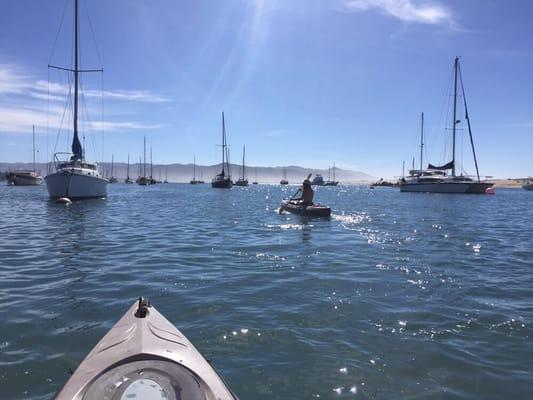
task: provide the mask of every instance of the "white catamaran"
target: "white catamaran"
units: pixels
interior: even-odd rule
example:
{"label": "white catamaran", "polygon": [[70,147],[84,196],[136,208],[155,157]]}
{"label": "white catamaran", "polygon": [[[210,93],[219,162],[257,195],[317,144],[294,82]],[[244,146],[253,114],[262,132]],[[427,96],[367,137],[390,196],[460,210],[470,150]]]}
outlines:
{"label": "white catamaran", "polygon": [[[74,65],[72,69],[54,66],[50,65],[49,67],[61,70],[65,70],[73,73],[74,77],[73,127],[73,139],[71,149],[72,153],[54,153],[54,162],[57,171],[45,176],[48,191],[51,198],[59,198],[64,197],[72,199],[93,198],[101,198],[107,196],[107,190],[108,180],[101,176],[96,163],[92,163],[85,160],[83,150],[78,133],[78,106],[79,74],[83,72],[103,71],[101,70],[81,70],[79,67],[79,56],[78,52],[79,44],[78,0],[74,1]],[[67,161],[61,161],[58,155],[71,155]]]}
{"label": "white catamaran", "polygon": [[[407,192],[453,193],[470,194],[482,194],[486,193],[488,189],[492,187],[493,183],[481,180],[480,178],[470,122],[460,66],[458,58],[456,56],[454,65],[453,119],[452,122],[452,160],[441,166],[436,166],[429,163],[426,169],[422,168],[424,128],[423,123],[423,115],[422,113],[421,134],[421,140],[420,169],[413,168],[409,172],[409,176],[405,177],[400,180],[400,192]],[[477,180],[462,174],[456,176],[456,136],[457,124],[461,122],[457,118],[457,107],[458,87],[459,83],[461,87],[461,93],[463,98],[465,117],[467,124],[470,140],[476,170]],[[451,170],[451,174],[446,173]]]}

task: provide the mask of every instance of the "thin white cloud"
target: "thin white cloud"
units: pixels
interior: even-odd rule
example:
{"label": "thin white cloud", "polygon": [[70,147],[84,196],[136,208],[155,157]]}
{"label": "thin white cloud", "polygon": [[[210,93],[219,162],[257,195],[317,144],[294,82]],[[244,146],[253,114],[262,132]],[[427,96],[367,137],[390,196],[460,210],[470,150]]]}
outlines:
{"label": "thin white cloud", "polygon": [[[67,84],[37,80],[27,73],[23,67],[11,64],[0,64],[0,132],[31,132],[33,124],[42,131],[48,127],[52,133],[61,129],[69,129],[71,118],[70,108],[65,110],[65,105],[69,100],[71,89]],[[104,92],[104,98],[114,103],[114,108],[121,108],[116,102],[131,102],[160,103],[170,101],[166,98],[147,91],[109,90]],[[123,131],[144,129],[148,130],[159,129],[165,126],[160,124],[147,124],[137,121],[100,121],[100,117],[88,121],[84,126],[87,131],[101,130],[103,126],[105,131]],[[101,91],[95,90],[85,90],[83,95],[88,98],[98,98],[102,95]],[[89,111],[89,115],[99,115],[101,111],[91,112],[91,105],[87,104],[88,110],[83,108],[82,113]]]}
{"label": "thin white cloud", "polygon": [[428,0],[340,0],[343,11],[354,12],[377,11],[405,22],[437,25],[438,24],[448,24],[453,25],[453,16],[450,9],[436,1]]}
{"label": "thin white cloud", "polygon": [[[122,122],[104,121],[103,126],[104,131],[114,131],[137,130],[155,130],[163,128],[166,125],[160,124],[144,124],[136,122]],[[95,121],[89,125],[89,129],[94,130],[102,130],[102,121]]]}
{"label": "thin white cloud", "polygon": [[[35,80],[29,75],[22,73],[23,68],[18,67],[12,64],[0,64],[0,95],[13,94],[29,95],[35,97],[41,98],[49,93],[52,95],[61,95],[65,96],[69,94],[70,90],[69,86],[65,84],[54,82],[49,82],[42,80]],[[145,90],[104,90],[103,94],[105,98],[120,100],[153,103],[159,103],[171,101],[163,96],[155,94]],[[101,97],[103,91],[98,90],[86,89],[83,96],[95,98]],[[55,100],[59,97],[52,97],[51,100]]]}

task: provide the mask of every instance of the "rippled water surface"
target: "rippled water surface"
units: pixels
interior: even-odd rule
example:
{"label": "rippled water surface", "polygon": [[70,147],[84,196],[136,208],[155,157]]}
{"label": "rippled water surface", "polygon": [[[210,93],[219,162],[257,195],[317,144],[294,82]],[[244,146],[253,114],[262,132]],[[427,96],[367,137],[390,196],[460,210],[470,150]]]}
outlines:
{"label": "rippled water surface", "polygon": [[354,186],[317,189],[316,199],[333,207],[331,220],[308,220],[276,213],[281,199],[296,188],[263,185],[217,191],[207,186],[164,184],[151,187],[110,185],[108,199],[77,202],[68,207],[48,201],[45,187],[0,187],[0,399],[49,398],[101,337],[105,334],[140,294],[145,296],[215,364],[241,399],[392,399],[525,399],[533,396],[532,339],[533,301],[533,193],[519,190],[499,190],[495,196],[472,196],[399,193],[396,189],[376,189]]}

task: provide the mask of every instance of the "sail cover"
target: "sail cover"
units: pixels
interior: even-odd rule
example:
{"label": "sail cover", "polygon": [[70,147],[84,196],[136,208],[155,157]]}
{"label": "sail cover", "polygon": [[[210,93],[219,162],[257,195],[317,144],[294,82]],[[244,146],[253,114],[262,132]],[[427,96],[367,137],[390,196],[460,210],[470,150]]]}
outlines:
{"label": "sail cover", "polygon": [[427,169],[432,170],[446,170],[453,169],[454,167],[454,161],[451,161],[441,166],[435,166],[430,163],[428,165]]}
{"label": "sail cover", "polygon": [[78,135],[78,134],[75,130],[72,145],[72,151],[73,155],[79,159],[82,159],[82,148]]}

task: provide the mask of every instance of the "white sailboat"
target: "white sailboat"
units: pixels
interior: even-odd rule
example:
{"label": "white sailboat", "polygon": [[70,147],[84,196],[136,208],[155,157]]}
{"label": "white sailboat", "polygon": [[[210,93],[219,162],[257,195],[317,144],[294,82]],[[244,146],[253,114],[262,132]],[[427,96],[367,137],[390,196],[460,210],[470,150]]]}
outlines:
{"label": "white sailboat", "polygon": [[137,184],[144,186],[150,185],[152,182],[151,178],[147,177],[146,172],[146,137],[144,137],[143,146],[143,154],[142,173],[137,180]]}
{"label": "white sailboat", "polygon": [[248,182],[249,183],[245,176],[245,146],[243,146],[243,154],[241,170],[241,175],[234,185],[238,186],[248,186]]}
{"label": "white sailboat", "polygon": [[[64,197],[72,199],[93,198],[107,197],[107,190],[108,180],[101,176],[96,163],[92,163],[85,160],[83,149],[79,139],[78,130],[78,107],[79,73],[88,71],[79,69],[79,58],[78,49],[79,45],[78,0],[75,0],[74,7],[74,64],[73,69],[51,66],[50,67],[62,70],[66,70],[72,72],[74,76],[73,132],[72,153],[56,153],[54,156],[54,162],[56,171],[46,176],[45,179],[48,191],[51,198],[59,198]],[[70,155],[69,159],[63,162],[59,159],[59,155]]]}
{"label": "white sailboat", "polygon": [[196,179],[196,156],[194,156],[193,167],[193,177],[191,181],[190,179],[190,184],[196,184],[200,183],[200,181]]}
{"label": "white sailboat", "polygon": [[[339,184],[338,180],[337,182],[335,176],[336,168],[335,163],[334,163],[332,168],[328,168],[328,179],[324,184],[324,186],[336,186]],[[332,173],[333,179],[331,179],[331,171]]]}
{"label": "white sailboat", "polygon": [[40,185],[44,179],[36,172],[35,155],[35,129],[34,125],[32,130],[33,146],[33,170],[16,170],[8,172],[6,175],[7,185],[23,186],[31,186]]}
{"label": "white sailboat", "polygon": [[281,185],[285,185],[289,184],[289,181],[287,179],[287,172],[286,168],[283,168],[282,171],[282,178],[280,182]]}
{"label": "white sailboat", "polygon": [[[422,113],[421,126],[421,142],[420,167],[418,170],[413,167],[409,172],[409,176],[401,179],[400,184],[400,192],[407,192],[451,193],[466,194],[482,194],[487,193],[487,189],[492,187],[493,183],[481,180],[479,172],[466,100],[461,71],[458,58],[456,56],[454,64],[454,78],[452,134],[452,160],[441,166],[435,166],[430,163],[426,169],[423,169],[422,164],[424,141],[424,121]],[[476,180],[464,174],[457,175],[456,146],[456,136],[457,124],[461,122],[457,116],[457,107],[458,87],[459,83],[461,87],[461,93],[463,98],[465,117],[467,124],[476,172]],[[451,170],[451,174],[447,173]]]}
{"label": "white sailboat", "polygon": [[226,134],[224,113],[223,111],[222,116],[222,171],[213,178],[211,184],[213,188],[231,188],[233,184],[231,177],[229,162],[228,151],[228,146],[226,140]]}
{"label": "white sailboat", "polygon": [[112,155],[111,170],[111,174],[109,179],[109,183],[117,183],[118,181],[118,180],[114,175],[114,155]]}
{"label": "white sailboat", "polygon": [[127,176],[125,180],[125,183],[128,184],[133,184],[133,181],[130,176],[130,158],[128,153],[127,171]]}

